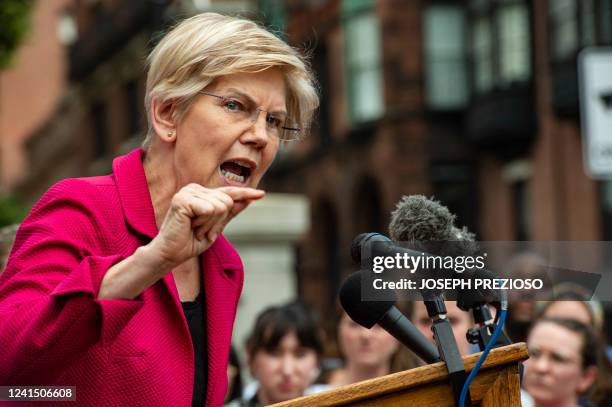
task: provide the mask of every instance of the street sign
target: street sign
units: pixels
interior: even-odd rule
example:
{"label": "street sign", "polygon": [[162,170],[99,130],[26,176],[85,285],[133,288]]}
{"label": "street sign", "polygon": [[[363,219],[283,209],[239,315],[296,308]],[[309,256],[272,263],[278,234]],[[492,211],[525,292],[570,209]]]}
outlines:
{"label": "street sign", "polygon": [[612,47],[590,47],[585,49],[579,54],[578,63],[580,98],[580,103],[585,171],[591,177],[597,179],[612,179]]}

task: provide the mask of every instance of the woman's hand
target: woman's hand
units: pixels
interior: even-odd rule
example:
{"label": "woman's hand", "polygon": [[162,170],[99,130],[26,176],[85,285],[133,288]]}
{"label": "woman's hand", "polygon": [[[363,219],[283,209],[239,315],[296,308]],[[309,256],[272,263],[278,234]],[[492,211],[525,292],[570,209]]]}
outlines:
{"label": "woman's hand", "polygon": [[159,257],[159,261],[169,268],[175,267],[187,260],[200,254],[211,246],[230,220],[247,207],[254,200],[264,197],[264,191],[250,188],[228,186],[214,189],[206,188],[198,184],[189,184],[174,195],[158,234],[149,245]]}
{"label": "woman's hand", "polygon": [[150,243],[137,249],[133,255],[116,264],[108,270],[101,283],[98,298],[130,299],[135,297],[174,268],[189,259],[197,256],[211,246],[230,220],[243,210],[254,200],[260,199],[265,195],[264,191],[250,188],[236,187],[223,187],[215,189],[209,189],[197,184],[189,184],[174,195],[158,234]]}

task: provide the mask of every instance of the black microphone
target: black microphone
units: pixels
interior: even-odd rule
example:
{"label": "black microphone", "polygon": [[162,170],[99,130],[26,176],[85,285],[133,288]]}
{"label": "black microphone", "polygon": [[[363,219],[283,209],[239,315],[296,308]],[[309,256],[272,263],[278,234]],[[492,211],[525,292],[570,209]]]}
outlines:
{"label": "black microphone", "polygon": [[381,326],[401,343],[413,351],[422,359],[428,363],[434,363],[440,360],[439,352],[428,340],[395,306],[395,301],[361,301],[361,279],[366,277],[367,271],[361,270],[350,275],[343,284],[340,290],[339,297],[342,307],[352,320],[360,325],[369,329],[376,324]]}
{"label": "black microphone", "polygon": [[379,233],[362,233],[357,235],[352,242],[350,251],[353,261],[358,264],[361,264],[362,256],[362,251],[367,250],[370,254],[373,249],[373,244],[378,243],[382,243],[376,247],[376,254],[384,256],[392,256],[396,253],[401,253],[405,252],[409,255],[414,256],[420,255],[420,253],[412,250],[401,247],[395,245],[393,241],[387,237]]}

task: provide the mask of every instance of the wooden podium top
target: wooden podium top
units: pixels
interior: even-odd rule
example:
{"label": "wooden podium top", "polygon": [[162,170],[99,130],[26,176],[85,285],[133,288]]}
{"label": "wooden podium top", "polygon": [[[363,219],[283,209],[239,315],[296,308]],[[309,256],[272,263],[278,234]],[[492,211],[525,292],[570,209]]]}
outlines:
{"label": "wooden podium top", "polygon": [[[364,406],[407,406],[414,407],[429,406],[433,407],[454,406],[453,395],[444,361],[401,372],[340,387],[327,391],[275,404],[274,407],[302,406],[322,407],[327,406],[355,405]],[[483,406],[520,406],[520,392],[518,372],[518,362],[528,358],[526,343],[518,343],[492,350],[470,387],[472,401]],[[482,353],[462,357],[467,371],[471,371]]]}

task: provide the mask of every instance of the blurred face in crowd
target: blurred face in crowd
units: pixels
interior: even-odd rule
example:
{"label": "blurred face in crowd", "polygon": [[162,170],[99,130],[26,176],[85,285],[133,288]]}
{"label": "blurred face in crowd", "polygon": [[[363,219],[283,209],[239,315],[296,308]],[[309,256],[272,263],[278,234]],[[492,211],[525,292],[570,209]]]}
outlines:
{"label": "blurred face in crowd", "polygon": [[512,312],[512,317],[515,321],[529,323],[533,320],[534,316],[534,301],[518,301],[510,303],[510,309]]}
{"label": "blurred face in crowd", "polygon": [[338,328],[338,340],[341,352],[345,359],[347,365],[352,364],[369,368],[375,368],[390,363],[392,357],[399,345],[396,339],[379,326],[375,325],[370,329],[365,328],[352,321],[348,315],[344,313],[340,321]]}
{"label": "blurred face in crowd", "polygon": [[252,374],[259,382],[258,398],[262,405],[272,404],[302,396],[306,388],[311,385],[318,373],[318,358],[315,350],[301,345],[295,333],[291,332],[284,336],[277,347],[271,350],[261,349],[257,350],[250,360],[250,366]]}
{"label": "blurred face in crowd", "polygon": [[524,384],[525,388],[538,404],[555,406],[562,405],[577,399],[579,394],[586,391],[592,384],[596,377],[596,367],[583,368],[581,350],[583,345],[581,336],[577,333],[551,322],[541,322],[536,325],[529,335],[527,345],[531,356],[525,363],[525,369]]}
{"label": "blurred face in crowd", "polygon": [[[472,326],[472,320],[470,314],[458,308],[455,301],[446,301],[447,317],[451,325],[460,353],[463,355],[469,354],[471,346],[466,337],[467,330]],[[412,322],[431,342],[435,344],[435,342],[431,328],[432,323],[428,315],[427,310],[423,301],[415,301],[412,317]]]}
{"label": "blurred face in crowd", "polygon": [[585,303],[581,301],[569,301],[561,300],[554,302],[547,307],[544,312],[544,316],[548,318],[557,318],[572,319],[582,323],[587,326],[593,326],[593,321]]}

